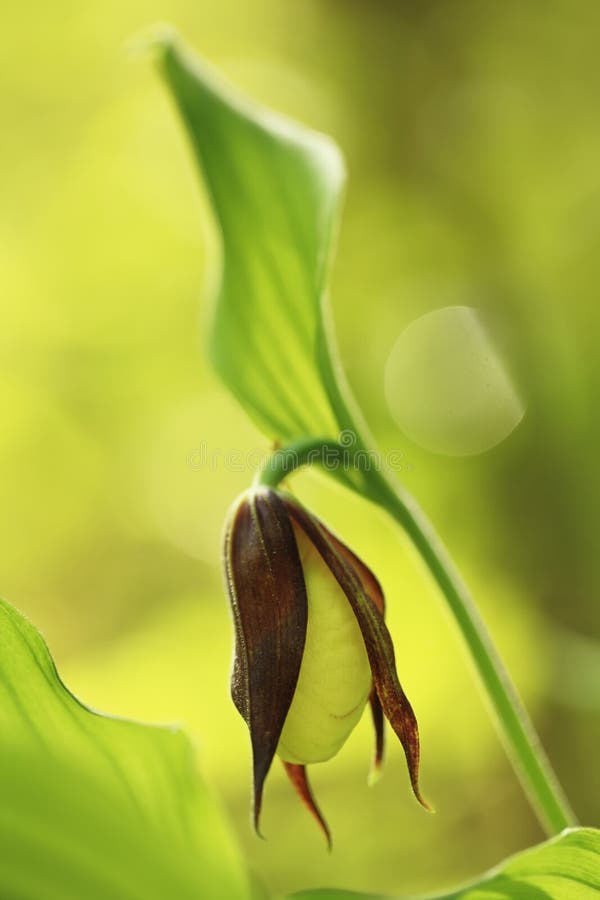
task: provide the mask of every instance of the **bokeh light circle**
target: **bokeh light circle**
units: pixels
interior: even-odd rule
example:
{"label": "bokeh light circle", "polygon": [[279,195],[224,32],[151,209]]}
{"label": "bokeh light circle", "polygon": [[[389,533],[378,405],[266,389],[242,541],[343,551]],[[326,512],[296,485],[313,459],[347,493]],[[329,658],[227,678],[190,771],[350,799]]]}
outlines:
{"label": "bokeh light circle", "polygon": [[475,309],[467,306],[449,306],[428,313],[409,324],[402,332],[394,345],[387,361],[385,373],[385,391],[388,407],[398,426],[414,442],[427,450],[451,456],[467,456],[483,453],[505,440],[522,420],[525,408],[507,369]]}

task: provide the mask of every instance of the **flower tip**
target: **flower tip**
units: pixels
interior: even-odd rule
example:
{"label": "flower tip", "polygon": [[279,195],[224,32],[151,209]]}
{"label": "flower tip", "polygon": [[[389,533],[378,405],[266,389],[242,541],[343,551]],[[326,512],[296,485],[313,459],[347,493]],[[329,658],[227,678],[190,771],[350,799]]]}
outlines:
{"label": "flower tip", "polygon": [[252,823],[254,831],[257,837],[262,840],[266,840],[265,836],[260,829],[259,819],[258,815],[255,815],[251,818],[253,819]]}
{"label": "flower tip", "polygon": [[317,823],[327,842],[328,851],[331,852],[333,847],[330,829],[315,800],[307,778],[306,766],[282,761],[286,772],[291,782],[303,803]]}
{"label": "flower tip", "polygon": [[262,795],[263,791],[262,786],[264,778],[257,777],[257,774],[255,770],[255,784],[251,809],[251,823],[256,836],[262,840],[267,840],[261,831],[260,820],[262,809]]}
{"label": "flower tip", "polygon": [[317,823],[324,838],[326,843],[327,852],[331,853],[333,849],[333,841],[331,832],[325,820],[320,815],[317,819]]}
{"label": "flower tip", "polygon": [[319,817],[317,821],[321,831],[325,839],[328,853],[331,853],[333,849],[333,841],[331,832],[327,824],[323,818]]}
{"label": "flower tip", "polygon": [[435,814],[436,810],[423,796],[418,786],[419,785],[413,785],[413,792],[415,797],[423,809],[427,812],[431,814]]}
{"label": "flower tip", "polygon": [[367,784],[369,788],[373,787],[382,779],[383,772],[379,764],[374,764],[369,773],[367,777]]}

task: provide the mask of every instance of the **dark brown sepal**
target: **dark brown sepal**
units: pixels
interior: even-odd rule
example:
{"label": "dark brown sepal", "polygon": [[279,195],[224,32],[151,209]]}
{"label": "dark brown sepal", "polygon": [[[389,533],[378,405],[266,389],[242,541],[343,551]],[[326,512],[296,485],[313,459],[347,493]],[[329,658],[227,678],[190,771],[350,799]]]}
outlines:
{"label": "dark brown sepal", "polygon": [[307,597],[300,559],[292,527],[284,503],[274,491],[267,489],[248,492],[230,515],[225,538],[225,571],[235,630],[235,646],[231,685],[232,699],[249,727],[253,757],[253,823],[258,834],[264,782],[272,762],[297,683],[305,642],[307,622]]}
{"label": "dark brown sepal", "polygon": [[346,545],[322,523],[319,523],[322,530],[340,555],[349,566],[354,569],[361,582],[363,590],[372,601],[380,613],[382,617],[385,615],[385,598],[380,582],[368,566]]}
{"label": "dark brown sepal", "polygon": [[405,753],[412,789],[417,799],[426,810],[431,809],[421,794],[418,781],[420,752],[417,720],[411,706],[401,687],[396,671],[394,649],[390,634],[375,601],[365,589],[356,569],[349,560],[349,555],[340,548],[341,543],[317,520],[293,500],[286,498],[286,505],[291,515],[316,548],[349,600],[362,633],[373,676],[374,686],[384,714],[401,742]]}
{"label": "dark brown sepal", "polygon": [[332,848],[332,837],[328,826],[315,800],[307,778],[306,769],[304,765],[293,764],[288,762],[282,762],[290,780],[303,803],[317,822],[326,838],[330,852]]}

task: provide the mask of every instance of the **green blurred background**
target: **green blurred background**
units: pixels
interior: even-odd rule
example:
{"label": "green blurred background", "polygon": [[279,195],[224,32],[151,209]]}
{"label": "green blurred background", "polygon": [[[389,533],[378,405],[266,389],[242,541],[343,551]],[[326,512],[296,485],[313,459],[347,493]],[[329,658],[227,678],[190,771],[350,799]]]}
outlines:
{"label": "green blurred background", "polygon": [[[470,876],[541,836],[493,730],[454,629],[412,550],[383,517],[313,474],[297,477],[297,490],[375,568],[386,588],[401,677],[419,715],[423,746],[423,786],[439,812],[427,817],[410,797],[401,750],[390,739],[385,777],[374,789],[365,787],[372,741],[367,715],[338,758],[313,770],[313,784],[335,835],[332,856],[276,764],[268,781],[264,811],[265,843],[254,838],[248,823],[249,751],[246,730],[228,699],[231,628],[221,583],[220,538],[224,512],[253,475],[225,453],[265,452],[265,442],[210,372],[202,351],[202,296],[216,245],[207,208],[180,125],[153,67],[127,45],[139,29],[157,20],[171,20],[197,49],[253,97],[336,137],[347,158],[351,181],[331,292],[344,364],[379,442],[404,454],[401,477],[427,508],[463,570],[542,733],[546,747],[583,823],[599,825],[600,658],[598,449],[600,228],[599,7],[595,2],[438,2],[222,0],[137,0],[37,3],[6,8],[1,72],[1,209],[0,591],[43,629],[66,681],[83,699],[104,710],[159,722],[182,721],[197,741],[202,769],[220,793],[251,866],[272,889],[288,891],[323,884],[384,891],[426,890]],[[386,358],[403,326],[430,310],[458,303],[475,306],[495,325],[527,403],[527,417],[510,438],[484,455],[460,459],[435,455],[412,444],[393,423],[382,393]]]}

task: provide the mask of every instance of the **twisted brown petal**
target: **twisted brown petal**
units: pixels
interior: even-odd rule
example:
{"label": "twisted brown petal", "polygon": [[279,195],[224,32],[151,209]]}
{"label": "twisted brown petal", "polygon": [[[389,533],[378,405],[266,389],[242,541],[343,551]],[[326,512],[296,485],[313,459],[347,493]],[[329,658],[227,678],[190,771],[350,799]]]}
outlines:
{"label": "twisted brown petal", "polygon": [[290,780],[296,790],[302,801],[319,825],[326,838],[329,850],[332,850],[332,840],[330,831],[326,822],[315,800],[307,778],[306,767],[303,765],[294,764],[283,761],[284,766]]}
{"label": "twisted brown petal", "polygon": [[[333,534],[320,522],[323,530],[336,550],[349,566],[353,568],[360,579],[364,593],[371,599],[383,618],[385,611],[385,599],[380,583],[374,574],[356,554]],[[376,780],[382,764],[384,752],[384,720],[383,711],[376,690],[372,690],[369,700],[375,733],[375,750],[369,782]]]}
{"label": "twisted brown petal", "polygon": [[393,644],[388,629],[374,599],[363,585],[363,581],[353,563],[352,554],[316,519],[290,498],[286,498],[287,507],[291,515],[314,545],[345,593],[351,605],[362,633],[370,663],[375,688],[382,710],[402,744],[406,757],[411,783],[415,796],[426,809],[431,809],[421,794],[418,781],[420,752],[417,720],[411,706],[401,687],[396,671]]}
{"label": "twisted brown petal", "polygon": [[296,687],[304,648],[307,622],[307,598],[302,569],[293,530],[284,503],[275,492],[265,489],[250,493],[240,502],[229,520],[225,538],[225,559],[227,586],[233,614],[235,633],[235,648],[231,685],[232,699],[249,727],[253,756],[253,822],[258,833],[263,788]]}

